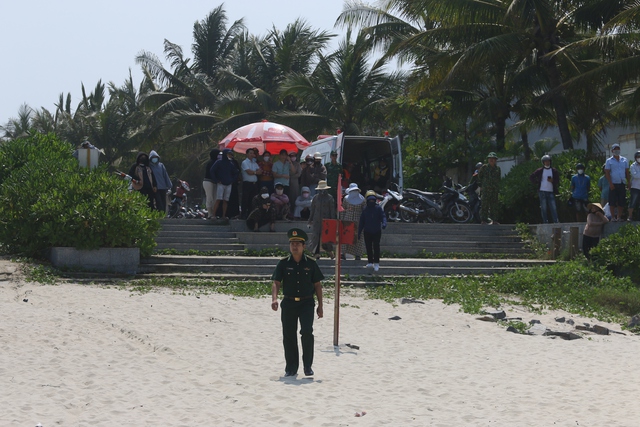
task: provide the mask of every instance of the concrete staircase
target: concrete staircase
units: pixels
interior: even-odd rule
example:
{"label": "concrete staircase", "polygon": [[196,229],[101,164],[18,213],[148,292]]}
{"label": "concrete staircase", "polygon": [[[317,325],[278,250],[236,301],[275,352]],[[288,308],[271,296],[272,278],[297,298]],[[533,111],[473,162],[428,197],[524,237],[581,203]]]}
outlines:
{"label": "concrete staircase", "polygon": [[[490,274],[545,264],[550,261],[517,259],[528,252],[512,225],[442,224],[418,224],[390,223],[382,236],[381,251],[400,255],[405,254],[407,258],[386,258],[381,261],[381,270],[377,273],[363,267],[366,262],[349,259],[342,262],[341,276],[357,280],[362,277],[370,280],[375,277],[431,275]],[[244,222],[233,220],[223,224],[215,224],[210,221],[191,219],[167,219],[162,221],[162,228],[157,238],[157,250],[164,249],[210,251],[228,251],[224,256],[211,256],[157,255],[141,260],[140,273],[148,275],[213,278],[235,280],[268,280],[279,258],[273,257],[249,257],[232,255],[246,249],[257,250],[278,248],[288,250],[287,230],[294,227],[306,229],[306,222],[276,222],[276,232],[265,231],[257,232],[248,231]],[[437,259],[409,258],[421,252],[442,253],[488,253],[496,255],[496,259]],[[335,272],[334,261],[322,258],[319,264],[325,276],[333,276]]]}

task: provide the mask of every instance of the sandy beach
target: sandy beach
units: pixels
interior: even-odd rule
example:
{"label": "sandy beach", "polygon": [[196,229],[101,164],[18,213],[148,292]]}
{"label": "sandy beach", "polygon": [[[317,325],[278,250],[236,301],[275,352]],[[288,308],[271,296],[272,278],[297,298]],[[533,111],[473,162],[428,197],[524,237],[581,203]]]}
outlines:
{"label": "sandy beach", "polygon": [[[640,419],[638,399],[640,338],[632,335],[589,335],[576,340],[514,334],[497,325],[460,312],[457,306],[447,306],[438,301],[398,305],[364,298],[354,291],[342,297],[340,346],[333,348],[333,298],[325,302],[325,318],[315,321],[316,348],[313,378],[285,378],[279,315],[270,309],[270,298],[240,298],[222,295],[179,295],[163,290],[142,294],[119,288],[80,284],[40,285],[11,279],[0,283],[0,426],[153,426],[392,426],[637,426]],[[523,319],[540,319],[551,327],[556,313],[538,315],[522,312]],[[564,313],[568,318],[620,328]]]}

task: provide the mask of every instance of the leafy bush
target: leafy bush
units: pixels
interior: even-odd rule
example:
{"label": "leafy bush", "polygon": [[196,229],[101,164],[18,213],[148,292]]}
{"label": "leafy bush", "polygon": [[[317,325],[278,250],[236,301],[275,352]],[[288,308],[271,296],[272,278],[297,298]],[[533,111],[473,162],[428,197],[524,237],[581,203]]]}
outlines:
{"label": "leafy bush", "polygon": [[0,148],[0,242],[6,251],[31,256],[38,256],[44,250],[52,246],[74,247],[80,249],[96,249],[102,247],[139,247],[142,255],[149,255],[155,245],[155,236],[160,227],[157,219],[163,215],[148,209],[146,198],[136,192],[128,193],[126,184],[103,167],[91,170],[79,168],[77,160],[73,157],[71,145],[51,135],[37,135],[4,143]]}
{"label": "leafy bush", "polygon": [[640,283],[640,244],[640,227],[631,224],[627,224],[620,228],[618,232],[609,236],[601,241],[590,253],[592,261],[597,265],[605,267],[613,271],[619,275],[629,275],[635,283]]}

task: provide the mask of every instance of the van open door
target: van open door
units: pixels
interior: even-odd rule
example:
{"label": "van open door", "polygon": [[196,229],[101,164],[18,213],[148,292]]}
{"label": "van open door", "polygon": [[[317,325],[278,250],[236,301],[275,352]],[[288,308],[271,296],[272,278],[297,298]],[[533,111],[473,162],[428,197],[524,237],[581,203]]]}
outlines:
{"label": "van open door", "polygon": [[396,136],[390,140],[390,144],[392,157],[393,166],[392,168],[393,174],[390,180],[398,185],[398,191],[402,194],[403,184],[402,162],[401,147],[401,143],[400,136]]}
{"label": "van open door", "polygon": [[336,136],[334,143],[334,146],[332,147],[332,151],[336,151],[338,154],[337,162],[341,164],[342,164],[344,151],[343,148],[344,138],[345,134],[342,132]]}

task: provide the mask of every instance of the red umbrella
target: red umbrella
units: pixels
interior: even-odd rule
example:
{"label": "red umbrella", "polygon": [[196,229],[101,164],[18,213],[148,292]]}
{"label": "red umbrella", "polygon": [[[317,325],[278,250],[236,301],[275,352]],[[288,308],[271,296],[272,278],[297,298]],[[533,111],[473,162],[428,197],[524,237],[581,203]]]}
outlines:
{"label": "red umbrella", "polygon": [[239,153],[245,153],[248,148],[257,148],[259,154],[268,151],[273,154],[278,154],[283,148],[288,152],[302,150],[311,145],[306,139],[296,131],[286,126],[264,120],[263,121],[246,125],[235,130],[226,136],[219,144],[220,149],[230,148]]}

